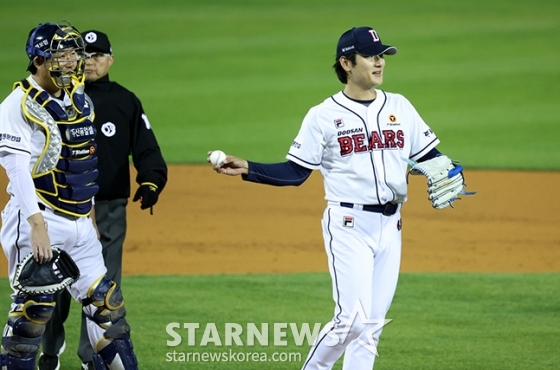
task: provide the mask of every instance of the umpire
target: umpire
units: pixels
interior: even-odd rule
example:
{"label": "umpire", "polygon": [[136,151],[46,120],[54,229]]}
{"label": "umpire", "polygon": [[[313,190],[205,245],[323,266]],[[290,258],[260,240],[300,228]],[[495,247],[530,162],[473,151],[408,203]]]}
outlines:
{"label": "umpire", "polygon": [[[109,80],[108,72],[114,61],[111,44],[106,34],[95,30],[81,33],[86,45],[86,64],[85,68],[86,82],[85,91],[93,102],[95,115],[94,123],[97,130],[96,136],[99,176],[97,180],[99,191],[95,198],[95,216],[102,245],[104,258],[107,269],[107,277],[120,285],[121,281],[123,244],[126,232],[126,207],[130,193],[130,173],[129,156],[132,155],[133,163],[137,171],[136,181],[139,186],[133,198],[133,202],[140,201],[140,209],[152,209],[167,181],[167,168],[155,136],[139,99],[131,92],[119,84]],[[58,356],[64,349],[65,341],[63,324],[69,313],[71,297],[66,290],[58,295],[56,308],[43,336],[43,353],[39,361],[39,370],[48,370],[60,368]],[[82,361],[84,369],[93,369],[92,360],[93,350],[88,341],[84,314],[82,314],[82,325],[78,354]]]}

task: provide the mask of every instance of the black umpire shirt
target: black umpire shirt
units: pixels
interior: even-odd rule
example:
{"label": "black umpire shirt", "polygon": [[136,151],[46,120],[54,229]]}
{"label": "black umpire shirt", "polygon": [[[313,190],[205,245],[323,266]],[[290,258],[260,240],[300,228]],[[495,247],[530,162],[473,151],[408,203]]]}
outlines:
{"label": "black umpire shirt", "polygon": [[93,102],[95,115],[94,121],[97,131],[96,137],[99,175],[96,181],[100,188],[94,199],[99,200],[110,200],[130,197],[130,170],[129,155],[132,155],[132,159],[137,172],[136,183],[147,182],[156,183],[159,192],[163,189],[167,181],[167,167],[154,134],[151,128],[140,101],[133,93],[117,83],[109,80],[108,74],[94,82],[86,82],[85,91]]}

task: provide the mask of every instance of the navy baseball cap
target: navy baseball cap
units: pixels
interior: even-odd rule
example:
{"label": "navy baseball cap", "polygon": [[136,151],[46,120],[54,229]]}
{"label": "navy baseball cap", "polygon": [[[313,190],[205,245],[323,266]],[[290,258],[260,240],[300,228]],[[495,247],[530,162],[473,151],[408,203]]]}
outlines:
{"label": "navy baseball cap", "polygon": [[86,52],[91,52],[95,51],[105,53],[112,54],[112,48],[108,36],[104,33],[99,31],[93,30],[82,32],[82,38],[84,39],[85,43]]}
{"label": "navy baseball cap", "polygon": [[337,44],[336,59],[337,60],[342,56],[347,56],[356,53],[368,56],[380,55],[381,54],[393,55],[397,53],[397,48],[393,46],[385,45],[382,42],[376,31],[369,27],[355,27],[342,34]]}

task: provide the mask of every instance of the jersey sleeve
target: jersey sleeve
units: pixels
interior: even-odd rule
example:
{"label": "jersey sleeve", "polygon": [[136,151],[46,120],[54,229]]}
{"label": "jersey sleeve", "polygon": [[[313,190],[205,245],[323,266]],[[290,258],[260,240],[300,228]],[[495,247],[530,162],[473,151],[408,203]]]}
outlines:
{"label": "jersey sleeve", "polygon": [[159,191],[163,190],[167,182],[167,176],[168,170],[149,120],[145,112],[139,99],[134,96],[135,111],[131,139],[132,156],[134,165],[137,170],[137,176],[136,180],[138,184],[149,182],[157,184]]}
{"label": "jersey sleeve", "polygon": [[36,213],[40,212],[36,197],[34,182],[28,169],[30,161],[29,157],[24,155],[8,153],[0,158],[0,164],[6,169],[6,173],[10,183],[10,188],[20,207],[24,218],[25,219]]}
{"label": "jersey sleeve", "polygon": [[10,153],[27,156],[31,156],[30,148],[31,138],[33,131],[32,127],[22,113],[21,104],[23,97],[23,92],[16,88],[4,101],[0,106],[0,157]]}
{"label": "jersey sleeve", "polygon": [[299,131],[290,148],[286,157],[287,159],[296,163],[301,166],[314,170],[319,169],[322,161],[323,150],[326,145],[325,139],[322,131],[320,128],[318,116],[319,111],[319,107],[313,107],[308,112],[303,121]]}
{"label": "jersey sleeve", "polygon": [[425,155],[438,145],[440,142],[433,130],[427,125],[414,107],[407,99],[406,102],[408,106],[412,126],[411,145],[410,155],[409,158],[413,160],[417,160]]}

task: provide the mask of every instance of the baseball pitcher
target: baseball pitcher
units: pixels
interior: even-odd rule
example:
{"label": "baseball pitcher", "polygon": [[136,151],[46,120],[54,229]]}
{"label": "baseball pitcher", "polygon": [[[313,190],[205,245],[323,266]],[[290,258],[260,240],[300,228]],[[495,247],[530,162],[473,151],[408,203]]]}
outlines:
{"label": "baseball pitcher", "polygon": [[407,173],[426,175],[428,179],[430,200],[436,209],[449,207],[464,190],[462,168],[458,167],[436,149],[439,139],[423,120],[410,102],[402,95],[386,92],[377,88],[384,80],[385,56],[397,54],[396,47],[383,44],[378,33],[370,27],[357,27],[342,33],[337,45],[334,68],[338,78],[345,88],[309,110],[288,152],[286,162],[273,164],[251,162],[229,155],[221,164],[213,167],[219,173],[229,175],[241,175],[245,181],[281,186],[302,184],[309,176],[312,170],[319,170],[324,178],[325,198],[327,202],[322,221],[323,237],[331,276],[334,311],[332,319],[322,330],[303,365],[304,370],[330,369],[344,353],[343,370],[371,370],[374,364],[377,343],[396,289],[400,264],[402,235],[401,209],[407,198]]}

